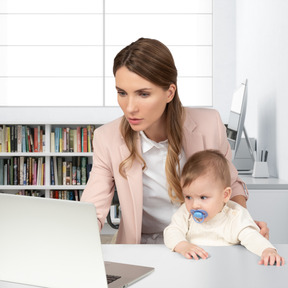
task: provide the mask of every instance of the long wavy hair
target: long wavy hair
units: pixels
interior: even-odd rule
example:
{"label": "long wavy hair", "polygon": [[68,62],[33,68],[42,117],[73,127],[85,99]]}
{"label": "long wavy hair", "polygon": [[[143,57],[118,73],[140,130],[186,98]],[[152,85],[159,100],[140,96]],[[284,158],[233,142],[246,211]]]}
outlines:
{"label": "long wavy hair", "polygon": [[[123,49],[117,54],[114,60],[113,73],[115,75],[118,69],[124,66],[130,71],[137,74],[141,77],[158,86],[167,91],[172,83],[177,87],[177,72],[172,54],[168,48],[158,40],[144,38],[140,38]],[[182,131],[183,109],[178,93],[178,88],[177,88],[173,100],[167,104],[165,111],[167,124],[168,148],[167,156],[165,166],[165,170],[168,187],[168,193],[172,202],[183,202],[182,192],[180,182],[180,168],[179,157],[182,147]],[[142,165],[143,171],[147,166],[136,146],[136,141],[138,133],[133,130],[124,116],[123,116],[120,129],[121,133],[130,152],[129,157],[119,164],[119,171],[122,176],[126,178],[125,169],[131,167],[133,160],[139,160]]]}

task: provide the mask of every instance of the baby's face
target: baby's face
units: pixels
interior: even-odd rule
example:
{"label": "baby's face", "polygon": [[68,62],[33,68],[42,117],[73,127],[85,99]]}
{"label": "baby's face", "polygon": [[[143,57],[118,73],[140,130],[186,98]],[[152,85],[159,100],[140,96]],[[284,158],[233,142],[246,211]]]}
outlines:
{"label": "baby's face", "polygon": [[225,204],[229,199],[230,193],[227,197],[227,193],[225,191],[225,187],[218,181],[213,180],[210,175],[205,175],[198,178],[194,181],[188,186],[183,189],[183,194],[185,201],[186,208],[190,212],[191,209],[196,210],[205,210],[208,214],[207,218],[205,218],[204,222],[208,221],[218,214],[223,208]]}

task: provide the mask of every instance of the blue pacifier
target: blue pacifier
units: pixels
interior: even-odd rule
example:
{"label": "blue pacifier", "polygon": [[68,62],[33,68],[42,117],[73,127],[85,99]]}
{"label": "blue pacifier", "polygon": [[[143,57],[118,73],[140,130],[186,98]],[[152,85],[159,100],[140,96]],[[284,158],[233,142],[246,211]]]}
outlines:
{"label": "blue pacifier", "polygon": [[191,213],[195,222],[200,223],[202,223],[204,220],[208,215],[208,213],[204,210],[192,210],[194,209],[190,210]]}

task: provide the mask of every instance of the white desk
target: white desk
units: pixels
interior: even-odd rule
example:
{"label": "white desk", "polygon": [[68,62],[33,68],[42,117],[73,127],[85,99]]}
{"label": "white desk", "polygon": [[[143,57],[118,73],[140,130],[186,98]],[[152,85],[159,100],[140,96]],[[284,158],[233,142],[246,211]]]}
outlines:
{"label": "white desk", "polygon": [[288,181],[272,177],[266,178],[255,178],[250,175],[239,175],[240,178],[246,183],[248,190],[288,190]]}
{"label": "white desk", "polygon": [[[155,271],[151,274],[133,285],[132,288],[145,288],[149,287],[182,288],[190,287],[201,288],[261,288],[270,288],[287,287],[288,277],[288,264],[281,267],[258,265],[259,257],[253,254],[241,246],[211,247],[206,247],[206,251],[212,256],[205,260],[190,260],[177,253],[171,251],[163,245],[113,245],[105,244],[103,248],[104,259],[108,261],[122,262],[155,267]],[[288,262],[288,244],[276,245],[280,255]]]}
{"label": "white desk", "polygon": [[[258,265],[259,257],[250,252],[241,246],[209,247],[205,247],[206,251],[211,255],[207,260],[190,260],[177,253],[171,251],[163,245],[116,245],[106,244],[102,246],[104,260],[155,267],[155,271],[151,274],[132,285],[133,288],[179,288],[246,288],[279,288],[287,287],[288,277],[288,263],[280,267]],[[4,282],[0,281],[0,288],[34,288],[32,286],[20,284]],[[275,245],[278,250],[280,255],[288,262],[288,244]]]}

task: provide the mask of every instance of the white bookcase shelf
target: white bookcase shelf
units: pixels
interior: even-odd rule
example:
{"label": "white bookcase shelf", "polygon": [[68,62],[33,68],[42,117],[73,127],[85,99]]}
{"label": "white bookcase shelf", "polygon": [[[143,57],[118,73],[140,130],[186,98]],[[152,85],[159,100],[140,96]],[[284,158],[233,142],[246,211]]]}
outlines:
{"label": "white bookcase shelf", "polygon": [[[89,177],[89,171],[92,167],[93,151],[92,153],[93,130],[102,125],[92,124],[94,125],[84,124],[47,124],[43,125],[31,124],[0,124],[0,193],[8,193],[26,195],[35,195],[47,198],[55,198],[75,200],[79,200],[85,187]],[[35,128],[41,126],[42,131],[42,152],[23,152],[18,150],[22,148],[19,141],[24,141],[25,137],[18,141],[17,136],[17,127],[29,127],[31,140],[26,138],[26,146],[29,140],[32,147],[35,143],[36,134],[33,134]],[[23,185],[23,160],[27,165],[28,159],[34,163],[32,167],[37,167],[34,175],[38,180],[37,185]],[[61,178],[55,178],[59,176],[58,158],[65,162],[69,163],[69,179],[64,179],[63,175],[64,171],[62,165],[62,183],[66,181],[70,181],[70,185],[63,184],[56,184]],[[65,142],[70,140],[70,143],[78,152],[64,152],[64,130],[68,128],[75,133],[74,138],[69,139],[69,135],[65,134],[66,138]],[[119,222],[114,204],[110,213],[113,223],[118,224]],[[28,177],[33,178],[26,169],[26,183],[28,183]],[[55,132],[58,128],[60,132],[60,136],[55,137]],[[87,132],[84,141],[84,127]],[[43,164],[40,169],[39,158]],[[9,176],[13,178],[13,183],[10,182]],[[77,160],[78,169],[74,168]],[[60,152],[55,151],[56,145]],[[63,140],[60,146],[60,142],[59,137]],[[86,146],[86,148],[82,147],[84,142]],[[13,133],[12,137],[12,126],[14,126]],[[76,176],[76,184],[71,183],[75,181]],[[9,126],[9,133],[6,131]],[[77,140],[77,145],[73,145]],[[72,169],[72,160],[73,162],[73,172]],[[58,171],[56,176],[55,169]],[[83,158],[85,162],[81,163]],[[19,159],[22,158],[22,163]],[[17,141],[19,146],[17,148]],[[84,150],[88,152],[81,152]]]}

